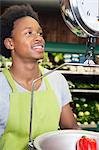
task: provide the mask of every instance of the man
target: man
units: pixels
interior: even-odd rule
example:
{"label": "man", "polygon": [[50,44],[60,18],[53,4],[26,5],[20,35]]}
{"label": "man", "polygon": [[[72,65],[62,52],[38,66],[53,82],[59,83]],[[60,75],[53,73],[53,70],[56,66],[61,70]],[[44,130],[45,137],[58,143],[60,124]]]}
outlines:
{"label": "man", "polygon": [[[30,102],[32,86],[32,82],[43,74],[49,71],[39,66],[38,61],[39,59],[43,59],[44,55],[44,48],[45,42],[43,38],[42,29],[39,23],[38,16],[33,10],[30,5],[15,5],[7,9],[2,15],[0,19],[1,29],[1,54],[7,57],[12,57],[12,65],[9,70],[5,69],[0,74],[0,137],[1,135],[0,142],[0,150],[21,150],[26,149],[28,144],[30,116]],[[55,72],[44,78],[39,80],[35,83],[34,90],[33,115],[33,134],[32,132],[33,139],[39,135],[49,131],[53,131],[58,129],[59,125],[61,129],[79,129],[79,128],[74,117],[71,109],[69,103],[71,101],[71,97],[67,82],[63,76],[59,72]]]}

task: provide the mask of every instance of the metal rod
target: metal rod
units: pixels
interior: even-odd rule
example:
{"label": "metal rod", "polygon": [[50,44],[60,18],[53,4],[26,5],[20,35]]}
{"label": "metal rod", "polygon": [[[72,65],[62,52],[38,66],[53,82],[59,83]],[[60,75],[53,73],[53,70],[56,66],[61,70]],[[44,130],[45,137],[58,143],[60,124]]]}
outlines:
{"label": "metal rod", "polygon": [[87,40],[86,47],[86,52],[85,57],[86,55],[86,60],[89,60],[87,61],[93,60],[94,61],[95,60],[95,56],[94,52],[96,44],[96,37],[93,37],[89,36]]}

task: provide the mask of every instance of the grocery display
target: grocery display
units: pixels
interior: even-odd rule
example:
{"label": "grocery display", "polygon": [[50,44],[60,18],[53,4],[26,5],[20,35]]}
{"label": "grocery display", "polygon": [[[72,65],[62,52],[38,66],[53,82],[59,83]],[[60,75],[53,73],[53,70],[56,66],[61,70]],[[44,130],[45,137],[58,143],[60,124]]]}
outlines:
{"label": "grocery display", "polygon": [[75,116],[77,119],[77,121],[79,125],[83,124],[86,125],[90,124],[90,125],[95,127],[98,123],[99,125],[99,103],[98,101],[94,99],[95,100],[87,100],[87,99],[83,97],[79,98],[77,97],[73,97],[73,103],[72,107],[73,105],[73,110],[75,114]]}
{"label": "grocery display", "polygon": [[77,119],[78,124],[82,126],[82,127],[86,127],[89,130],[99,131],[99,129],[97,127],[99,123],[99,80],[98,82],[99,75],[91,74],[88,75],[84,74],[82,76],[82,73],[76,74],[68,74],[67,72],[67,75],[65,70],[65,72],[63,75],[64,75],[68,81],[69,86],[72,94],[73,101],[72,105],[75,116]]}

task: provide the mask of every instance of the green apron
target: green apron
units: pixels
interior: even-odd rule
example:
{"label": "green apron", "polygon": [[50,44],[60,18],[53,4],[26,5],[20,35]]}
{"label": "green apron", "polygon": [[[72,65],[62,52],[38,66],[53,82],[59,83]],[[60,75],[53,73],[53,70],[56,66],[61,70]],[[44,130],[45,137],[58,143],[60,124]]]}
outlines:
{"label": "green apron", "polygon": [[[6,128],[4,133],[0,140],[0,150],[26,150],[27,148],[28,143],[29,139],[29,135],[30,117],[30,106],[31,92],[19,92],[14,82],[10,73],[7,69],[4,69],[3,72],[7,79],[12,89],[12,91],[10,95],[10,111],[8,119]],[[34,91],[34,95],[33,114],[33,126],[32,133],[33,139],[39,135],[40,135],[46,132],[57,130],[58,128],[60,116],[60,110],[59,103],[57,97],[54,92],[53,92],[49,83],[46,77],[45,76],[44,80],[46,87],[46,89],[42,91]]]}

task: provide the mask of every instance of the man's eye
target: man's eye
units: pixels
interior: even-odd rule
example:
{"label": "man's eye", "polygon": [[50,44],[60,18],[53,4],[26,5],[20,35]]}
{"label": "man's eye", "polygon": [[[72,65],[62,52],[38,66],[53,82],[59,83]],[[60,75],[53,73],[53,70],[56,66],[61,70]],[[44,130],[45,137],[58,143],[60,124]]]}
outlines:
{"label": "man's eye", "polygon": [[33,35],[34,36],[38,36],[36,35],[43,37],[43,32],[35,32],[29,31],[25,33],[27,36]]}
{"label": "man's eye", "polygon": [[31,35],[33,33],[30,31],[25,33],[27,35]]}
{"label": "man's eye", "polygon": [[29,35],[33,34],[30,30],[28,33],[29,34],[31,34]]}
{"label": "man's eye", "polygon": [[43,32],[40,32],[39,35],[43,37]]}

